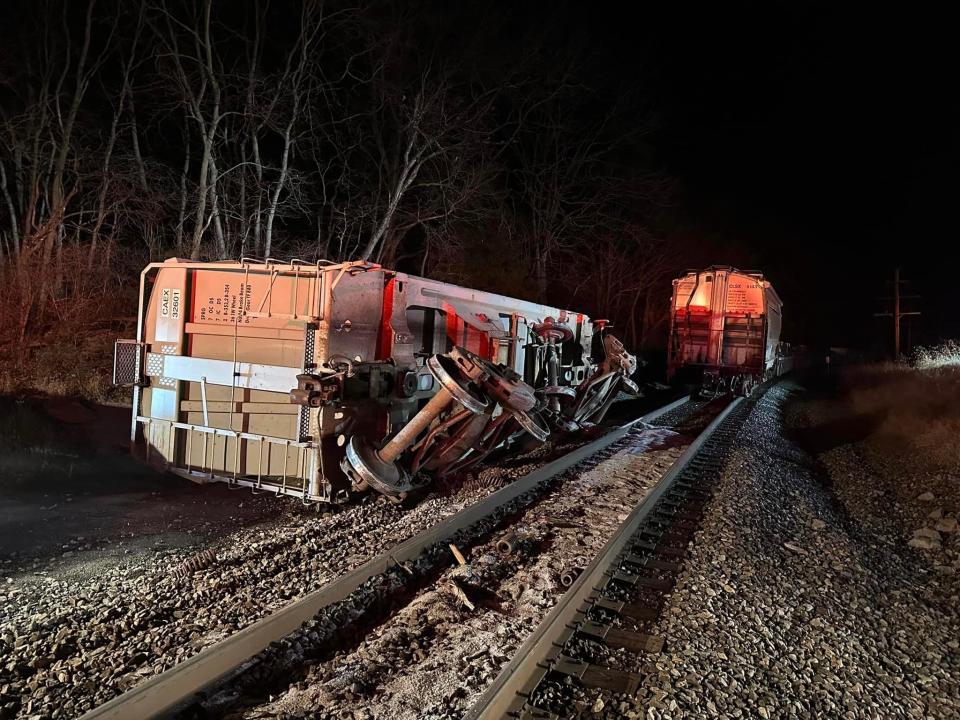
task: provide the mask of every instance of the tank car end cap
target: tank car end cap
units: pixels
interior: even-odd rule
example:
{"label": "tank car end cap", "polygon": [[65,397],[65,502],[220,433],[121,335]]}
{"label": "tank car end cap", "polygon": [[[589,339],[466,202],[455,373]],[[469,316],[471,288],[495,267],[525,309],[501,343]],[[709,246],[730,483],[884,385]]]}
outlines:
{"label": "tank car end cap", "polygon": [[377,450],[359,436],[355,434],[347,445],[343,463],[345,472],[353,479],[359,480],[391,499],[401,499],[413,488],[406,473],[394,463],[387,463],[381,459]]}

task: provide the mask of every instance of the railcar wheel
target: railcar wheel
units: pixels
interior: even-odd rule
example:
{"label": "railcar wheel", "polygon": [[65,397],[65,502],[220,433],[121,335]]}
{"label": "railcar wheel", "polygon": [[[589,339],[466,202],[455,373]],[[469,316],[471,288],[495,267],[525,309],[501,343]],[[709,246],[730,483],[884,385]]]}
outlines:
{"label": "railcar wheel", "polygon": [[550,428],[543,419],[539,412],[531,410],[530,412],[518,411],[512,411],[512,414],[522,428],[541,443],[546,441],[550,434]]}
{"label": "railcar wheel", "polygon": [[504,411],[514,416],[521,427],[540,442],[544,442],[549,437],[550,429],[535,408],[537,401],[533,388],[511,369],[496,365],[464,348],[456,346],[450,354],[462,372],[470,378],[472,382],[481,387],[486,394],[500,404]]}
{"label": "railcar wheel", "polygon": [[354,435],[347,444],[345,457],[340,466],[351,480],[353,488],[358,491],[372,488],[396,502],[400,502],[413,487],[408,476],[395,462],[387,462],[381,458],[379,452],[360,436]]}
{"label": "railcar wheel", "polygon": [[430,357],[427,361],[428,368],[443,388],[448,391],[453,398],[467,409],[475,413],[482,413],[487,409],[489,402],[474,382],[466,378],[459,368],[455,360],[445,355],[437,355]]}
{"label": "railcar wheel", "polygon": [[509,411],[531,411],[536,404],[533,388],[523,381],[519,374],[508,368],[493,363],[458,345],[450,352],[450,356],[463,374],[476,385],[482,388],[485,393]]}

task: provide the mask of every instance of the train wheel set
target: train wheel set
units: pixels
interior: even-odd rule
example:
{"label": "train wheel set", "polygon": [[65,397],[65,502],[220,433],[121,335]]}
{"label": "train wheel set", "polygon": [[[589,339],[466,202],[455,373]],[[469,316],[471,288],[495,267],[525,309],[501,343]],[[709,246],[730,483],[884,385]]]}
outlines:
{"label": "train wheel set", "polygon": [[[522,380],[518,373],[501,364],[495,364],[462,347],[455,347],[450,353],[433,355],[426,363],[439,388],[429,402],[381,448],[376,449],[362,436],[353,436],[349,441],[341,467],[352,482],[353,491],[362,491],[372,488],[396,501],[402,501],[414,486],[414,476],[424,470],[439,478],[465,470],[481,461],[503,443],[518,444],[527,435],[539,443],[545,442],[552,432],[574,432],[600,419],[616,393],[631,383],[624,373],[627,368],[593,377],[577,390],[559,392],[557,386],[548,386],[541,394]],[[550,331],[560,326],[551,320]]]}

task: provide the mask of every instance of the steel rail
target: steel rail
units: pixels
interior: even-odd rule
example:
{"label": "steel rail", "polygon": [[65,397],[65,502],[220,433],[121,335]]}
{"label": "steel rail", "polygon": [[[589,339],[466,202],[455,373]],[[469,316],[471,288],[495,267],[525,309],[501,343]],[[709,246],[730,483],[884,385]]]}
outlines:
{"label": "steel rail", "polygon": [[408,560],[414,560],[432,545],[449,540],[461,530],[469,527],[543,482],[621,439],[637,424],[649,423],[690,400],[684,397],[613,430],[599,438],[539,468],[489,496],[417,535],[385,551],[353,570],[163,672],[142,682],[131,689],[84,714],[80,720],[138,720],[157,717],[191,700],[197,693],[226,678],[235,670],[271,645],[294,632],[328,606],[345,599],[369,580]]}
{"label": "steel rail", "polygon": [[561,636],[575,625],[585,603],[599,593],[609,569],[626,547],[663,495],[668,492],[676,479],[699,452],[703,445],[732,412],[743,402],[745,398],[735,398],[686,449],[659,481],[635,507],[600,552],[566,592],[551,611],[465,716],[463,720],[489,720],[506,717],[520,694],[530,689],[537,674],[545,674],[551,652],[559,645]]}

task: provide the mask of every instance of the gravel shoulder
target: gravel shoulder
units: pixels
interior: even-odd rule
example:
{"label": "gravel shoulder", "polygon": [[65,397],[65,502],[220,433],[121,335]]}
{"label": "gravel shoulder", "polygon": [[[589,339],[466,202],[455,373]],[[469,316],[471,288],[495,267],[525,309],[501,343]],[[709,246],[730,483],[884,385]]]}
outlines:
{"label": "gravel shoulder", "polygon": [[[960,409],[948,394],[960,392],[960,377],[940,375],[931,377],[916,370],[904,369],[870,373],[866,371],[838,379],[830,392],[810,392],[787,405],[785,419],[791,436],[812,454],[822,466],[833,493],[847,512],[858,522],[890,540],[921,550],[927,563],[942,575],[960,574],[960,541],[957,518],[960,513]],[[924,392],[907,392],[910,379],[916,379]],[[943,390],[943,400],[931,408],[930,396]],[[862,375],[872,381],[868,388]]]}
{"label": "gravel shoulder", "polygon": [[[618,664],[646,676],[639,692],[631,697],[595,693],[575,711],[589,717],[632,718],[733,717],[960,718],[960,588],[955,575],[935,569],[941,559],[908,545],[899,524],[851,507],[856,495],[844,495],[842,473],[866,472],[862,466],[832,467],[803,450],[789,438],[784,417],[798,418],[805,392],[792,382],[781,382],[757,402],[740,433],[678,581],[655,629],[666,641],[661,655],[631,658]],[[945,542],[955,547],[955,535]]]}
{"label": "gravel shoulder", "polygon": [[97,572],[72,578],[60,573],[59,560],[54,566],[57,574],[21,573],[0,594],[7,612],[0,629],[0,718],[38,715],[55,719],[75,717],[151,676],[164,670],[307,593],[489,494],[509,477],[526,473],[543,461],[536,459],[495,471],[500,476],[450,492],[433,494],[412,508],[400,507],[376,495],[343,509],[318,513],[287,503],[284,509],[276,505],[272,520],[248,527],[237,527],[196,547],[153,550],[139,560],[116,563],[94,550],[84,553],[96,558]]}

